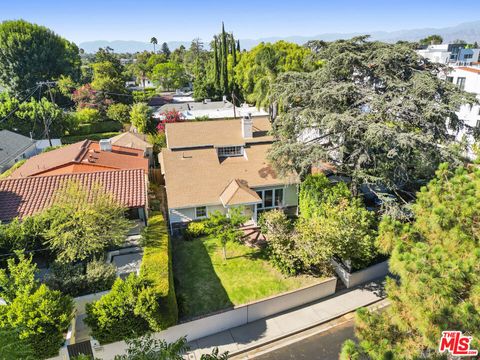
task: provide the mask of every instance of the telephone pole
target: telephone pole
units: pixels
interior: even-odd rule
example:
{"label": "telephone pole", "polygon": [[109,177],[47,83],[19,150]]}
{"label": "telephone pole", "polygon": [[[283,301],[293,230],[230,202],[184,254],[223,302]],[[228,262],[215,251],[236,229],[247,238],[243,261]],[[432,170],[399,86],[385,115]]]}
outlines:
{"label": "telephone pole", "polygon": [[[49,94],[50,94],[51,102],[54,103],[53,94],[52,94],[50,86],[54,85],[57,83],[53,81],[43,81],[39,82],[36,83],[39,87],[39,101],[41,98],[41,91],[43,86],[47,86]],[[52,143],[50,135],[49,128],[50,124],[47,124],[46,117],[42,115],[45,130],[45,134],[49,142],[50,147],[53,146]],[[51,118],[50,121],[51,123]]]}

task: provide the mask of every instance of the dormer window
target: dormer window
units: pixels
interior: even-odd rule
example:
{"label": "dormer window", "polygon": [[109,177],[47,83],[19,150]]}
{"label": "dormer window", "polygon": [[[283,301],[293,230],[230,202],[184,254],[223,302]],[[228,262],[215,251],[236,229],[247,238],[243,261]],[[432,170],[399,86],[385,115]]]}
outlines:
{"label": "dormer window", "polygon": [[219,158],[220,157],[228,157],[239,156],[243,156],[243,146],[228,146],[226,147],[219,147],[217,150]]}

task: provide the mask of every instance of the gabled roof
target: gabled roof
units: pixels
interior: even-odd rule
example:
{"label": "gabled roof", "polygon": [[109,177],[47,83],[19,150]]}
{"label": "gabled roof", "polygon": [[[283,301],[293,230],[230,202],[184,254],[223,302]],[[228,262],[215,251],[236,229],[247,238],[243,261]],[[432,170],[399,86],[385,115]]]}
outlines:
{"label": "gabled roof", "polygon": [[144,171],[140,169],[133,170],[125,170],[70,174],[47,176],[40,176],[23,178],[0,180],[0,221],[9,221],[16,217],[20,218],[34,214],[52,205],[54,196],[57,191],[69,181],[77,181],[82,185],[88,188],[98,184],[104,188],[106,192],[110,193],[123,205],[128,208],[143,207],[146,205],[146,183]]}
{"label": "gabled roof", "polygon": [[243,180],[237,179],[233,179],[228,185],[225,189],[220,196],[221,201],[224,206],[229,206],[245,204],[250,204],[261,203],[262,201],[256,192],[249,188],[247,182]]}
{"label": "gabled roof", "polygon": [[153,145],[148,142],[145,135],[136,133],[129,132],[125,132],[111,138],[112,145],[120,146],[129,148],[140,149],[144,151],[153,148]]}
{"label": "gabled roof", "polygon": [[17,133],[6,130],[0,130],[0,166],[4,163],[8,163],[10,160],[15,158],[27,150],[31,146],[35,143],[35,141],[27,137]]}
{"label": "gabled roof", "polygon": [[271,130],[270,122],[267,117],[263,118],[253,118],[253,138],[247,139],[243,138],[242,134],[241,119],[200,121],[171,123],[166,124],[166,134],[169,149],[209,146],[226,146],[243,145],[246,143],[272,142],[274,138],[267,133]]}
{"label": "gabled roof", "polygon": [[126,169],[141,169],[148,172],[148,160],[143,157],[144,153],[142,150],[118,146],[112,146],[112,151],[100,151],[99,143],[88,140],[84,140],[52,151],[40,154],[29,159],[19,168],[13,172],[10,178],[17,178],[33,176],[74,173]]}

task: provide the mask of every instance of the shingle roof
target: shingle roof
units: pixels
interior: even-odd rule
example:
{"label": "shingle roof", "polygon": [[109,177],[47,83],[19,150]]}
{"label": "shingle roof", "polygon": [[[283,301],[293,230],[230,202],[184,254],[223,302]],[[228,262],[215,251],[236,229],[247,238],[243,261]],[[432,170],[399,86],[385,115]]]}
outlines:
{"label": "shingle roof", "polygon": [[190,150],[180,150],[174,151],[167,149],[163,149],[160,158],[162,170],[165,174],[166,188],[169,208],[178,208],[216,204],[221,204],[220,196],[231,182],[235,179],[247,182],[250,188],[269,186],[278,186],[299,182],[298,177],[293,175],[288,178],[280,178],[267,160],[267,152],[272,144],[253,144],[245,148],[245,156],[231,157],[220,160],[217,154],[217,150],[213,148],[206,148]]}
{"label": "shingle roof", "polygon": [[143,158],[143,150],[117,146],[112,146],[112,151],[100,151],[99,143],[88,140],[84,140],[46,153],[42,153],[29,159],[19,168],[12,173],[10,178],[17,178],[41,175],[63,174],[70,173],[99,171],[125,169],[142,169],[148,172],[148,159]]}
{"label": "shingle roof", "polygon": [[35,143],[35,141],[27,137],[17,133],[6,130],[0,130],[0,166],[4,163],[8,163],[12,159],[18,156]]}
{"label": "shingle roof", "polygon": [[262,201],[256,192],[249,188],[247,182],[239,179],[233,179],[230,183],[225,189],[220,196],[221,201],[224,206],[229,206],[245,204],[261,203]]}
{"label": "shingle roof", "polygon": [[248,139],[243,138],[242,134],[241,119],[225,120],[216,120],[192,122],[182,122],[166,124],[166,134],[169,149],[188,147],[213,146],[223,146],[242,145],[246,143],[269,142],[273,141],[273,137],[267,134],[271,129],[270,121],[266,118],[253,118],[253,138]]}
{"label": "shingle roof", "polygon": [[153,145],[148,142],[144,134],[140,134],[129,132],[125,132],[111,138],[112,145],[138,149],[145,151],[150,148],[153,148]]}
{"label": "shingle roof", "polygon": [[16,217],[24,217],[40,211],[48,207],[52,204],[53,197],[56,191],[62,187],[67,182],[72,180],[77,181],[84,186],[88,188],[95,184],[99,184],[108,192],[112,193],[119,202],[128,208],[142,207],[146,205],[146,184],[145,173],[140,169],[124,170],[84,173],[69,174],[0,180],[0,221],[9,221]]}

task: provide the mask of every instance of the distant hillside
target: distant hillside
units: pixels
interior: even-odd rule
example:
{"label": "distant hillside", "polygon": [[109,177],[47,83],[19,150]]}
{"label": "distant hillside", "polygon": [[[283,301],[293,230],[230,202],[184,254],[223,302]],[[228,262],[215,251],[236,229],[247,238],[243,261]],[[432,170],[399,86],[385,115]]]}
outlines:
{"label": "distant hillside", "polygon": [[[451,42],[458,39],[461,39],[472,43],[476,41],[480,43],[480,20],[473,22],[463,23],[456,26],[443,28],[427,28],[421,29],[403,30],[391,32],[385,32],[379,31],[370,33],[372,40],[377,40],[389,42],[395,42],[399,40],[415,41],[432,34],[438,34],[442,36],[445,42]],[[300,36],[274,37],[255,39],[240,39],[242,49],[249,49],[261,42],[274,42],[280,40],[284,40],[300,44],[316,39],[328,41],[352,37],[365,34],[363,31],[356,33],[326,33],[313,36]],[[130,52],[132,53],[147,50],[153,50],[153,45],[147,42],[118,40],[114,41],[107,41],[99,40],[80,43],[79,47],[83,49],[88,53],[94,53],[101,47],[111,46],[117,53]],[[191,41],[168,41],[169,49],[173,50],[182,45],[188,48]],[[206,42],[211,39],[202,39]]]}

